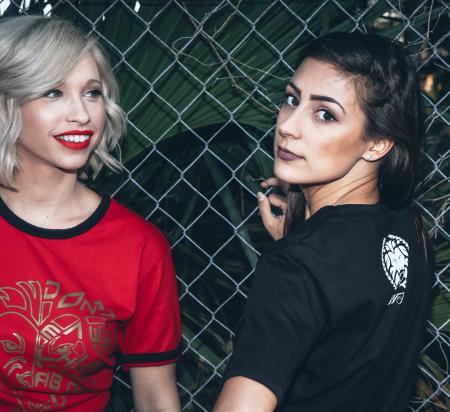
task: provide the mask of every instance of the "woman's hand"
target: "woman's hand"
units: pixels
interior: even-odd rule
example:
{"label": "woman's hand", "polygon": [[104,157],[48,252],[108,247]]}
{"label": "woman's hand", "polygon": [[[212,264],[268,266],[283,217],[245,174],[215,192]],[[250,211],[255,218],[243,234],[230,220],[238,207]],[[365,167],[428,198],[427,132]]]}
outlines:
{"label": "woman's hand", "polygon": [[[285,213],[286,215],[287,206],[286,197],[273,194],[266,196],[262,193],[258,193],[259,212],[261,216],[264,226],[274,240],[281,239],[284,235]],[[280,187],[284,193],[287,193],[289,186],[290,185],[274,177],[271,177],[262,182],[261,185],[263,188],[274,187]],[[272,205],[281,209],[282,213],[281,215],[277,216],[272,213],[271,207]]]}

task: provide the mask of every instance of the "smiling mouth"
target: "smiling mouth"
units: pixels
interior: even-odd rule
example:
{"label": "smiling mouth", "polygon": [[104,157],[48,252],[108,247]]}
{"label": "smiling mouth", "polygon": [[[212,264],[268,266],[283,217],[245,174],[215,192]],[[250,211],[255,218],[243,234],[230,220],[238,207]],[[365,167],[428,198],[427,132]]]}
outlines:
{"label": "smiling mouth", "polygon": [[74,150],[83,150],[89,146],[91,136],[93,135],[93,131],[89,130],[74,130],[54,135],[54,137],[59,143],[68,148]]}
{"label": "smiling mouth", "polygon": [[301,159],[305,159],[303,158],[305,157],[297,155],[294,153],[286,149],[279,146],[277,148],[277,157],[281,159],[282,160],[289,161]]}

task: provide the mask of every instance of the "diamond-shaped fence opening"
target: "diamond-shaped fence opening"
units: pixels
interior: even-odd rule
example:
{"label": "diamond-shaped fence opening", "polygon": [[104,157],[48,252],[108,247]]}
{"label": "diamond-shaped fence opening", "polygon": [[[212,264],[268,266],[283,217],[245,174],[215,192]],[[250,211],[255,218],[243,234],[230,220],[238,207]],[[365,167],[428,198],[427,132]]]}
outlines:
{"label": "diamond-shaped fence opening", "polygon": [[[450,229],[448,225],[450,154],[450,95],[447,87],[450,79],[450,7],[446,1],[404,0],[339,0],[297,1],[275,0],[249,1],[245,0],[167,1],[0,0],[0,16],[34,13],[61,16],[74,22],[99,38],[109,55],[120,86],[121,104],[128,116],[128,135],[122,145],[123,172],[119,176],[105,170],[93,184],[97,190],[108,193],[161,228],[170,241],[178,276],[183,326],[183,355],[178,364],[178,383],[184,411],[211,411],[220,387],[220,380],[233,348],[235,334],[241,319],[255,264],[261,250],[270,242],[257,213],[255,196],[262,178],[271,176],[273,124],[286,82],[292,74],[301,48],[316,36],[331,31],[373,30],[404,43],[417,64],[426,111],[427,137],[423,166],[424,174],[417,203],[425,218],[433,240],[436,258],[433,308],[427,326],[426,339],[417,373],[416,391],[409,405],[411,411],[450,411],[449,355],[450,351],[450,289],[448,244]],[[117,368],[114,389],[130,411],[133,407],[127,373]]]}

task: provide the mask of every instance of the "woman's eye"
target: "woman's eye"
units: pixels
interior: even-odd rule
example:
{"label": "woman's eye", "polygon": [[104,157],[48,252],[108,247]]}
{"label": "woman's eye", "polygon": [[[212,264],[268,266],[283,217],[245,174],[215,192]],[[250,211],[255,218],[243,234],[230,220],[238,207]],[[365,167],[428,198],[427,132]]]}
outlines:
{"label": "woman's eye", "polygon": [[84,94],[88,97],[94,97],[94,98],[103,96],[103,94],[101,90],[99,89],[91,89],[93,90],[89,90]]}
{"label": "woman's eye", "polygon": [[54,98],[62,96],[62,92],[60,90],[56,89],[51,89],[44,93],[43,96],[44,97]]}
{"label": "woman's eye", "polygon": [[321,109],[316,112],[318,117],[321,122],[326,122],[335,121],[336,119],[332,112],[329,111],[324,109]]}
{"label": "woman's eye", "polygon": [[297,97],[291,94],[287,94],[285,97],[285,104],[286,104],[290,106],[295,107],[299,105],[299,101],[298,101]]}

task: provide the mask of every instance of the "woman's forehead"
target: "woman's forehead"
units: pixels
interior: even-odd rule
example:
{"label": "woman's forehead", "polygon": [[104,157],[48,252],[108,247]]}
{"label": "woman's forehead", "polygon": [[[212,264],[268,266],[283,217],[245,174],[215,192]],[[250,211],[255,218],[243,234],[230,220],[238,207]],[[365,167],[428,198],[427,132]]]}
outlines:
{"label": "woman's forehead", "polygon": [[100,74],[97,63],[91,55],[89,54],[81,57],[79,62],[77,62],[63,83],[85,83],[100,82],[101,80]]}
{"label": "woman's forehead", "polygon": [[323,95],[333,97],[348,105],[354,105],[356,94],[354,84],[351,77],[346,75],[330,64],[313,58],[306,58],[300,65],[292,77],[291,81],[304,95]]}

